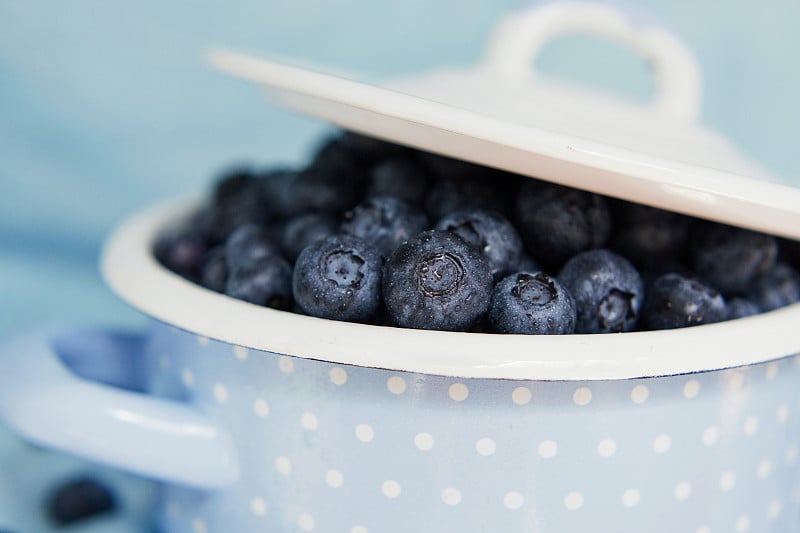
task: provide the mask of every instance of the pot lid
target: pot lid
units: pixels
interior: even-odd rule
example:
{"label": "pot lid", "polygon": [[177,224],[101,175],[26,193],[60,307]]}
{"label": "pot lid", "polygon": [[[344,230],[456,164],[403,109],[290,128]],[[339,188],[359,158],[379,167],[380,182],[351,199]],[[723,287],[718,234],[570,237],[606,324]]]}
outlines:
{"label": "pot lid", "polygon": [[[698,123],[701,100],[700,70],[689,48],[670,32],[620,10],[601,4],[568,2],[542,5],[504,17],[493,32],[483,60],[470,68],[446,68],[411,78],[368,82],[230,51],[214,51],[209,58],[221,70],[265,85],[269,96],[285,107],[359,133],[496,168],[639,203],[792,238],[800,238],[800,190],[781,183],[739,152],[729,141]],[[535,58],[546,42],[564,33],[588,33],[620,42],[647,59],[655,79],[656,93],[649,103],[638,103],[545,78],[531,69]]]}

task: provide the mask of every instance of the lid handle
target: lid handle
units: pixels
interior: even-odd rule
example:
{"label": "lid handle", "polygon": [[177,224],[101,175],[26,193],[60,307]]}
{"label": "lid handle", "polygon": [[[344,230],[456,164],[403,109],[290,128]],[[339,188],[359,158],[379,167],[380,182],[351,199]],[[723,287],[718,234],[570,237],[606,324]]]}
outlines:
{"label": "lid handle", "polygon": [[607,5],[587,2],[561,2],[541,4],[531,9],[506,16],[497,25],[490,39],[482,68],[492,75],[513,80],[529,80],[536,75],[531,65],[546,43],[562,34],[587,33],[607,38],[632,48],[647,60],[655,77],[656,93],[651,106],[664,114],[692,121],[698,119],[701,102],[701,79],[699,66],[690,49],[672,33],[663,28],[648,23],[641,18]]}

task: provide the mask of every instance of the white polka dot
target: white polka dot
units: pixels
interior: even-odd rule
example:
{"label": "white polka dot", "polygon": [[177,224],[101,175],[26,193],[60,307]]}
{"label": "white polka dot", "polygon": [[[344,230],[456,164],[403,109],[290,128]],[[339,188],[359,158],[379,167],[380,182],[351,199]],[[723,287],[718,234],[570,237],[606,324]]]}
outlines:
{"label": "white polka dot", "polygon": [[370,425],[366,424],[360,424],[356,426],[355,433],[358,440],[362,442],[369,442],[373,440],[374,436],[374,430]]}
{"label": "white polka dot", "polygon": [[504,495],[503,502],[504,505],[507,509],[514,510],[521,508],[524,503],[524,498],[522,494],[518,492],[514,491],[510,491]]}
{"label": "white polka dot", "polygon": [[616,454],[617,448],[617,444],[614,440],[610,439],[604,439],[598,443],[597,452],[600,456],[606,458],[611,457]]}
{"label": "white polka dot", "polygon": [[225,403],[228,398],[228,389],[224,384],[218,383],[213,386],[213,393],[215,400],[219,403]]}
{"label": "white polka dot", "polygon": [[671,447],[671,436],[664,434],[657,436],[653,443],[653,448],[656,453],[662,454],[668,452]]}
{"label": "white polka dot", "polygon": [[496,444],[494,440],[490,438],[486,437],[478,440],[476,444],[476,449],[478,453],[482,456],[490,456],[494,454],[496,450]]}
{"label": "white polka dot", "polygon": [[771,463],[768,459],[764,459],[760,461],[757,467],[757,475],[760,479],[764,479],[770,475],[771,469]]}
{"label": "white polka dot", "polygon": [[731,374],[728,380],[728,387],[732,390],[740,390],[743,386],[745,377],[743,373],[739,372],[736,372]]}
{"label": "white polka dot", "polygon": [[747,418],[744,424],[743,429],[744,433],[749,436],[753,435],[757,432],[758,426],[758,419],[753,416]]}
{"label": "white polka dot", "polygon": [[743,533],[749,530],[750,526],[750,517],[747,515],[740,515],[736,521],[735,528],[738,533]]}
{"label": "white polka dot", "polygon": [[584,502],[583,495],[579,492],[571,492],[565,496],[564,501],[564,506],[569,510],[576,510],[582,507]]}
{"label": "white polka dot", "polygon": [[524,405],[529,403],[532,398],[532,394],[530,389],[526,387],[516,387],[512,392],[512,400],[514,404],[519,405]]}
{"label": "white polka dot", "polygon": [[317,417],[313,413],[307,412],[301,416],[301,424],[304,429],[311,431],[317,430],[319,425]]}
{"label": "white polka dot", "polygon": [[778,409],[776,413],[776,420],[781,424],[785,423],[788,419],[789,413],[789,408],[786,404],[782,404]]}
{"label": "white polka dot", "polygon": [[460,402],[465,400],[468,396],[469,392],[468,388],[465,384],[461,383],[454,383],[449,387],[448,392],[449,397],[453,400]]}
{"label": "white polka dot", "polygon": [[254,497],[250,503],[250,508],[252,513],[256,516],[264,516],[267,510],[265,501],[259,497]]}
{"label": "white polka dot", "polygon": [[197,336],[196,339],[198,344],[202,346],[207,346],[210,342],[209,338],[208,338],[204,336]]}
{"label": "white polka dot", "polygon": [[310,513],[304,512],[298,513],[297,522],[298,526],[301,530],[306,531],[310,531],[314,530],[315,526],[315,521],[313,517]]}
{"label": "white polka dot", "polygon": [[621,499],[622,503],[625,507],[633,507],[637,506],[640,502],[641,498],[640,492],[635,489],[627,489],[623,494]]}
{"label": "white polka dot", "polygon": [[674,495],[675,499],[679,501],[684,501],[690,497],[692,490],[690,482],[679,482],[675,487],[674,491]]}
{"label": "white polka dot", "polygon": [[194,384],[194,376],[190,369],[183,369],[181,374],[181,378],[183,383],[186,387],[192,387]]}
{"label": "white polka dot", "polygon": [[779,365],[774,362],[768,364],[766,368],[766,376],[768,380],[773,380],[777,377],[779,370]]}
{"label": "white polka dot", "polygon": [[393,394],[398,395],[404,393],[406,389],[406,384],[405,380],[401,377],[397,376],[393,376],[387,380],[387,387],[389,391]]}
{"label": "white polka dot", "polygon": [[796,463],[797,459],[797,448],[793,446],[788,448],[785,454],[785,460],[788,465],[792,465]]}
{"label": "white polka dot", "polygon": [[447,505],[452,506],[456,506],[461,502],[462,496],[461,492],[456,488],[449,487],[443,490],[441,497],[443,502]]}
{"label": "white polka dot", "polygon": [[335,469],[331,469],[326,472],[325,477],[326,483],[330,486],[334,488],[338,488],[342,486],[344,480],[343,476],[341,472]]}
{"label": "white polka dot", "polygon": [[686,382],[683,388],[683,393],[684,397],[688,399],[692,399],[696,397],[699,393],[700,389],[700,384],[697,380],[691,379]]}
{"label": "white polka dot", "polygon": [[414,439],[414,443],[416,447],[420,450],[427,451],[433,448],[434,444],[434,439],[432,435],[428,433],[423,432],[417,434]]}
{"label": "white polka dot", "polygon": [[778,501],[774,501],[769,504],[767,511],[767,515],[770,520],[774,520],[780,516],[782,508],[782,503]]}
{"label": "white polka dot", "polygon": [[383,482],[381,489],[382,492],[385,497],[393,499],[399,497],[401,493],[401,487],[397,481],[393,480],[387,480]]}
{"label": "white polka dot", "polygon": [[592,401],[592,391],[587,387],[581,387],[576,389],[573,395],[573,399],[574,403],[580,406],[584,406],[588,404]]}
{"label": "white polka dot", "polygon": [[538,448],[538,452],[539,456],[543,458],[548,459],[552,458],[556,456],[558,451],[558,446],[556,442],[551,440],[545,440],[539,444]]}
{"label": "white polka dot", "polygon": [[732,472],[726,472],[721,476],[719,483],[720,489],[724,491],[730,491],[734,487],[735,483],[735,474]]}
{"label": "white polka dot", "polygon": [[695,533],[711,533],[711,529],[707,527],[703,526],[696,529]]}
{"label": "white polka dot", "polygon": [[294,362],[292,358],[288,356],[280,356],[278,359],[278,367],[281,372],[285,373],[289,373],[293,372],[294,368]]}
{"label": "white polka dot", "polygon": [[350,533],[369,533],[367,528],[363,526],[358,525],[351,528]]}
{"label": "white polka dot", "polygon": [[258,416],[263,418],[269,415],[269,406],[265,400],[259,398],[254,401],[253,408],[254,413]]}
{"label": "white polka dot", "polygon": [[649,394],[649,390],[647,386],[643,385],[637,385],[632,389],[630,397],[633,402],[637,404],[641,404],[647,401]]}
{"label": "white polka dot", "polygon": [[712,426],[703,431],[702,440],[705,446],[712,446],[718,441],[719,435],[719,431],[716,427]]}
{"label": "white polka dot", "polygon": [[330,370],[329,374],[330,380],[333,384],[341,386],[341,385],[345,384],[348,378],[347,374],[345,370],[339,367],[335,367]]}
{"label": "white polka dot", "polygon": [[283,456],[278,456],[275,461],[275,467],[277,471],[281,474],[286,475],[290,474],[292,470],[292,465],[290,461],[287,457]]}
{"label": "white polka dot", "polygon": [[245,347],[237,345],[233,347],[233,353],[236,359],[242,361],[246,360],[249,355],[249,350]]}
{"label": "white polka dot", "polygon": [[194,533],[207,533],[207,527],[206,523],[202,520],[200,519],[196,519],[195,521],[194,519],[192,526]]}

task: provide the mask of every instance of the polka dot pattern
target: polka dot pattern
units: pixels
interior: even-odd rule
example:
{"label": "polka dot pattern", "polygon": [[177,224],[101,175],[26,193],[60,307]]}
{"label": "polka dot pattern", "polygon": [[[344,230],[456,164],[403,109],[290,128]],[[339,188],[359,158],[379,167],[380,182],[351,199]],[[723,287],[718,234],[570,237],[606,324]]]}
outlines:
{"label": "polka dot pattern", "polygon": [[791,530],[800,501],[799,450],[795,436],[800,430],[796,385],[800,373],[797,358],[722,371],[653,379],[562,382],[453,378],[330,363],[268,353],[211,340],[204,344],[186,332],[170,333],[169,342],[153,343],[152,365],[160,375],[154,392],[192,402],[235,427],[236,438],[248,434],[248,445],[239,448],[242,477],[225,501],[200,504],[195,491],[178,486],[165,487],[163,522],[167,531],[209,531],[228,521],[236,532],[282,530],[363,533],[394,530],[387,517],[419,515],[465,532],[475,527],[468,517],[485,516],[501,531],[525,531],[534,513],[543,533],[574,531],[612,516],[619,531],[645,531],[653,525],[646,518],[664,510],[663,531],[780,533]]}

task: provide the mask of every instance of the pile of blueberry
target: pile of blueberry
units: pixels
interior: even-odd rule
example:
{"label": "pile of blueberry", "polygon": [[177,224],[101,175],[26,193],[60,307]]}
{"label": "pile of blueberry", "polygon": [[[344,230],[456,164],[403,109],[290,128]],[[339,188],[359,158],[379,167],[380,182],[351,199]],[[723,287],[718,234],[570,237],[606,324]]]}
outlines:
{"label": "pile of blueberry", "polygon": [[325,141],[307,168],[262,170],[245,168],[225,173],[206,203],[184,226],[163,234],[155,245],[155,255],[167,268],[207,288],[255,304],[331,319],[408,328],[530,334],[603,333],[677,328],[721,321],[773,310],[800,300],[800,246],[798,242],[614,199],[345,132]]}

